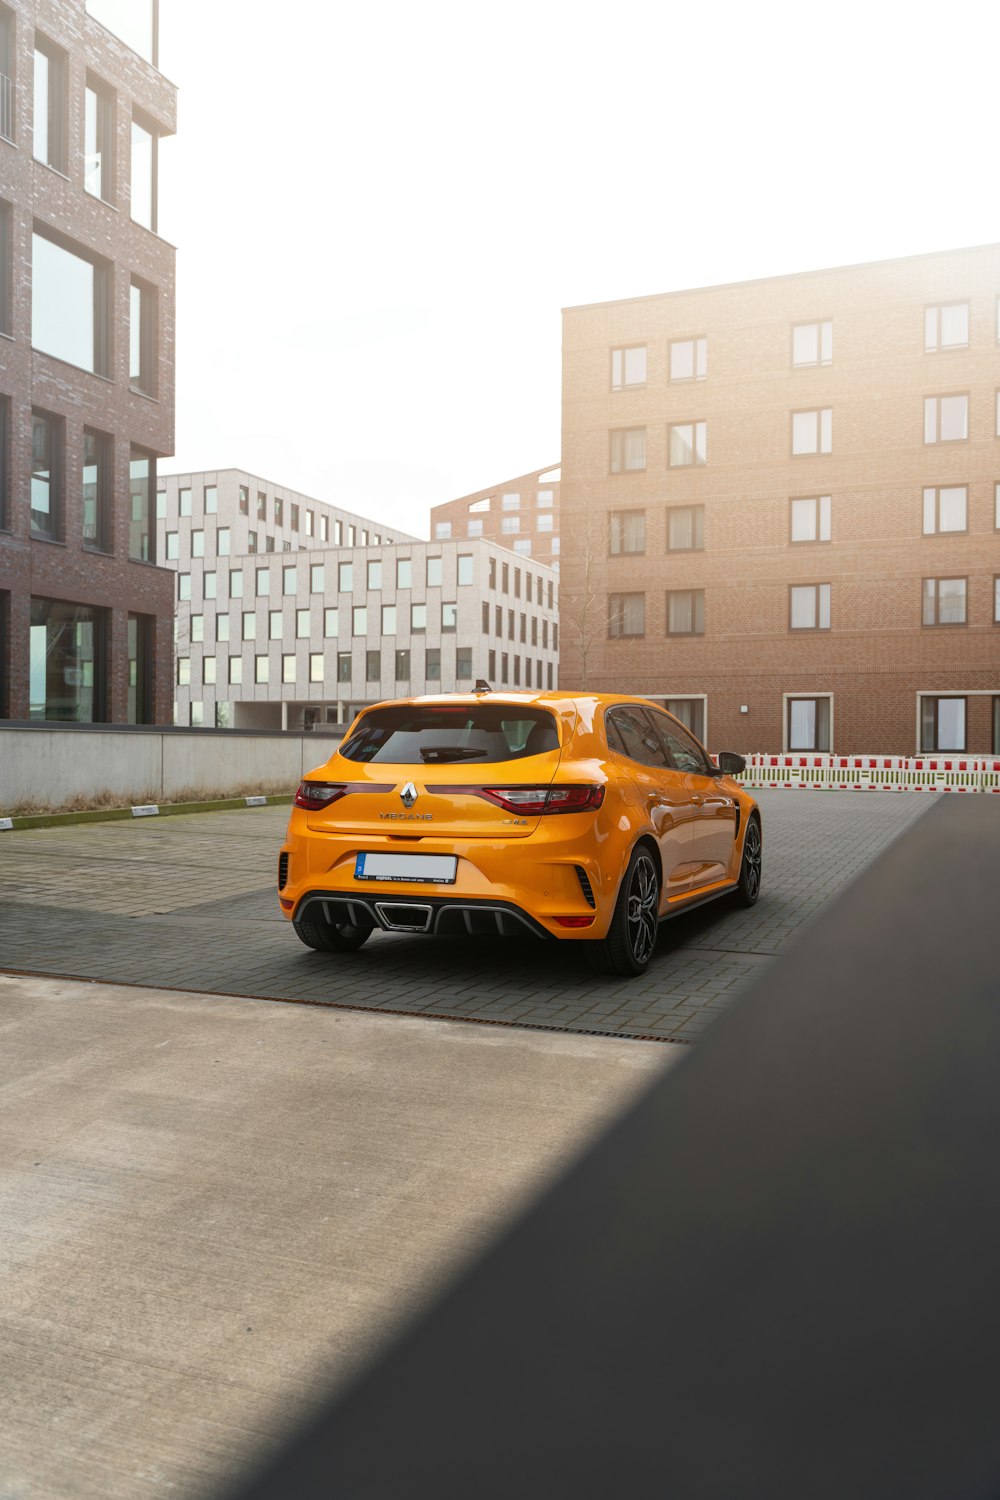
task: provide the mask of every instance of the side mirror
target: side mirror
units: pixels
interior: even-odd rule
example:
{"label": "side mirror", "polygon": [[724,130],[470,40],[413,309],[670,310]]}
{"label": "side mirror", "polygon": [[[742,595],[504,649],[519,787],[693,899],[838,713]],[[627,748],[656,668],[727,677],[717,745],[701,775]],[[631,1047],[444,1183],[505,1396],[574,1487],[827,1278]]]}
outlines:
{"label": "side mirror", "polygon": [[728,775],[739,775],[745,770],[746,762],[744,757],[734,752],[722,751],[719,756],[718,762],[721,773]]}

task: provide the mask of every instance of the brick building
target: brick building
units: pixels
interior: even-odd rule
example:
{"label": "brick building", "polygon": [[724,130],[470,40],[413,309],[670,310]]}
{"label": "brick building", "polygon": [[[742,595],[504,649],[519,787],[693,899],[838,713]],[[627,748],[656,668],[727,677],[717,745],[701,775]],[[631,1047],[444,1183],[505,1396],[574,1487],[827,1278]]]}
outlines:
{"label": "brick building", "polygon": [[421,541],[384,524],[326,504],[242,471],[227,470],[161,477],[157,501],[159,546],[177,582],[175,722],[238,728],[295,729],[348,722],[362,707],[385,698],[471,689],[477,678],[488,678],[497,688],[558,686],[558,603],[554,570],[481,539]]}
{"label": "brick building", "polygon": [[0,6],[0,718],[127,722],[170,722],[174,577],[158,566],[154,519],[157,460],[174,449],[174,250],[157,233],[158,142],[175,129],[175,88],[157,70],[157,0],[22,0]]}
{"label": "brick building", "polygon": [[434,507],[431,511],[431,534],[434,539],[486,539],[558,570],[560,551],[560,476],[558,466],[546,470],[534,471],[489,488]]}
{"label": "brick building", "polygon": [[1000,751],[1000,249],[994,245],[564,310],[562,680],[568,686],[632,690],[665,701],[716,749],[869,751],[905,755],[931,750]]}

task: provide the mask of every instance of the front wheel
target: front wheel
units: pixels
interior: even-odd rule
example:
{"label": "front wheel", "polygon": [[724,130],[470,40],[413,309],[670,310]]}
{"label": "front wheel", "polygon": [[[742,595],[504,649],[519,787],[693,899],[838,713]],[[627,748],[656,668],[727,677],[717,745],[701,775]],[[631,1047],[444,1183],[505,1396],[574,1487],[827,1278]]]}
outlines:
{"label": "front wheel", "polygon": [[372,926],[360,926],[347,922],[329,922],[321,918],[294,919],[293,924],[296,934],[305,945],[317,951],[326,952],[347,952],[356,950],[364,944],[373,930]]}
{"label": "front wheel", "polygon": [[657,939],[660,883],[656,864],[648,849],[641,847],[633,851],[621,888],[608,934],[605,939],[592,941],[587,946],[588,958],[592,966],[604,972],[626,976],[640,975],[649,965]]}
{"label": "front wheel", "polygon": [[745,907],[751,907],[756,904],[760,894],[762,863],[762,838],[760,825],[755,816],[748,821],[738,883],[734,898],[736,904]]}

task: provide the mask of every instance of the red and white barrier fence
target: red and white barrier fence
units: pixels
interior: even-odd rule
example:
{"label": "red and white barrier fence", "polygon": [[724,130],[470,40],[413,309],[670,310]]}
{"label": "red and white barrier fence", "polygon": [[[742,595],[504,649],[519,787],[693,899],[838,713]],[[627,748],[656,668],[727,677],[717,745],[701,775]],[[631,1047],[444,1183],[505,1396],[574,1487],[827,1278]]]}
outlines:
{"label": "red and white barrier fence", "polygon": [[778,789],[916,791],[946,791],[1000,793],[1000,757],[974,757],[953,754],[907,758],[903,757],[860,755],[850,756],[804,753],[773,755],[757,753],[746,756],[746,770],[735,779],[749,789]]}

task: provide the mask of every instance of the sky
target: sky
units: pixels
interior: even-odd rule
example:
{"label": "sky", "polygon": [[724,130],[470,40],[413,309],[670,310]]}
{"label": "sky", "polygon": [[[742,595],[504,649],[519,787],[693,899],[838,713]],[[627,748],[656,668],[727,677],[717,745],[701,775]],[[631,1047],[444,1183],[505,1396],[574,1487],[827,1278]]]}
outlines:
{"label": "sky", "polygon": [[283,8],[253,0],[161,0],[160,67],[179,88],[178,135],[161,146],[161,233],[177,245],[177,451],[162,472],[235,467],[424,536],[430,506],[559,461],[561,307],[1000,240],[995,74],[1000,12],[986,4],[788,4],[506,3],[502,5],[303,0]]}

